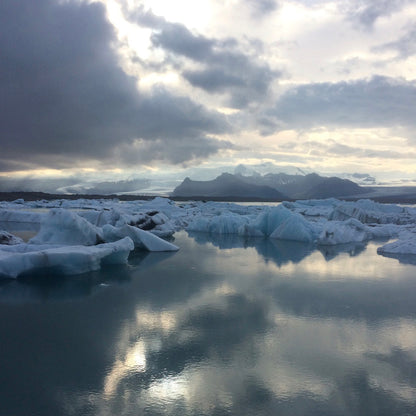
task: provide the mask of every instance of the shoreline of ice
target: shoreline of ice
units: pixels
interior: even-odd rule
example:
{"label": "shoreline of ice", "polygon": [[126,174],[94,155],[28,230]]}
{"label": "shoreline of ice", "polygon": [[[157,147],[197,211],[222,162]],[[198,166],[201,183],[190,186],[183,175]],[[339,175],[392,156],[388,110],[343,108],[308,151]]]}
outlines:
{"label": "shoreline of ice", "polygon": [[[69,200],[0,202],[0,277],[15,277],[39,268],[57,267],[67,274],[74,274],[97,269],[110,260],[122,264],[127,262],[128,256],[133,250],[162,251],[175,251],[179,248],[167,240],[180,230],[218,235],[231,235],[303,242],[314,245],[318,248],[383,239],[389,241],[378,249],[378,253],[385,256],[416,255],[416,208],[363,200],[348,202],[335,199],[297,201],[271,205],[241,205],[234,203],[192,201],[176,203],[166,198],[158,197],[149,201],[120,202],[116,200]],[[27,225],[40,228],[37,234],[26,243],[9,231]],[[123,254],[113,257],[107,249]]]}

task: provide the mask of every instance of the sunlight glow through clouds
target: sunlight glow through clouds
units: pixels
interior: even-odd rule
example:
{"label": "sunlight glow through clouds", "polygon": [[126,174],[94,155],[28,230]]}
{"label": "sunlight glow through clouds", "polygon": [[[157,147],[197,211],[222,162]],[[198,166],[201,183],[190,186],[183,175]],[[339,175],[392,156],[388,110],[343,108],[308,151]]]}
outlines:
{"label": "sunlight glow through clouds", "polygon": [[211,20],[212,8],[210,0],[177,0],[173,1],[169,0],[142,0],[141,2],[147,9],[151,9],[156,15],[164,16],[168,21],[182,23],[188,27],[195,28],[208,25]]}
{"label": "sunlight glow through clouds", "polygon": [[[39,57],[42,68],[52,68],[46,75],[52,92],[38,98],[45,108],[31,105],[32,91],[22,90],[8,99],[11,114],[29,115],[27,122],[6,115],[2,137],[16,137],[3,148],[3,170],[10,175],[67,175],[91,166],[99,173],[104,163],[127,173],[152,167],[161,172],[182,171],[184,166],[217,165],[237,165],[251,159],[254,164],[266,159],[281,164],[338,172],[384,173],[402,170],[404,180],[416,177],[413,154],[415,124],[414,105],[415,83],[414,22],[416,18],[416,3],[398,2],[386,11],[380,10],[373,1],[317,1],[285,0],[279,1],[221,0],[114,0],[80,1],[70,0],[62,3],[67,9],[57,9],[57,13],[91,13],[89,26],[79,28],[79,40],[64,39],[65,48],[50,49],[49,35],[60,39],[59,25],[39,33],[36,25],[27,27],[27,36],[49,45]],[[32,74],[17,71],[14,85],[34,85],[39,94],[46,90]],[[54,67],[66,50],[70,51],[74,68]],[[15,64],[30,68],[34,64],[22,45],[22,54]],[[46,3],[36,21],[47,23],[50,0],[41,0]],[[76,19],[67,23],[66,34],[77,23]],[[68,147],[68,140],[73,140],[78,146]],[[14,54],[2,62],[14,62]],[[7,29],[13,38],[14,25]],[[8,6],[18,16],[16,6]],[[68,79],[68,71],[78,75]],[[308,141],[321,145],[314,148]],[[298,144],[289,147],[291,139]],[[82,84],[90,87],[78,90]]]}

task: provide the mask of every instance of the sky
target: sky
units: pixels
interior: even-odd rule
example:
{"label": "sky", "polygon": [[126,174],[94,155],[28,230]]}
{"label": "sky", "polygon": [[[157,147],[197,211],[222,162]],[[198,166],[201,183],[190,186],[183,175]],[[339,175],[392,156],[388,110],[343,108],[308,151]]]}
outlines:
{"label": "sky", "polygon": [[272,170],[296,168],[326,174],[356,173],[373,175],[380,183],[416,183],[416,0],[136,0],[2,0],[0,4],[0,189],[10,189],[20,183],[56,188],[96,182],[133,182],[145,190],[160,180],[178,180],[190,174],[210,179],[226,167],[241,165],[268,167]]}

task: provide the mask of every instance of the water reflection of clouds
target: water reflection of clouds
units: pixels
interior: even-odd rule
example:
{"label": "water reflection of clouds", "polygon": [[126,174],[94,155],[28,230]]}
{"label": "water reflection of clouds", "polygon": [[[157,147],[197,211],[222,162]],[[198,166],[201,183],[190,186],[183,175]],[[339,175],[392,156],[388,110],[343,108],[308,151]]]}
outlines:
{"label": "water reflection of clouds", "polygon": [[100,270],[79,275],[71,276],[61,275],[53,270],[39,270],[15,279],[0,279],[0,302],[21,303],[33,302],[62,301],[81,298],[90,296],[112,285],[121,285],[130,282],[135,269],[143,270],[152,267],[174,255],[174,253],[151,253],[143,251],[136,251],[129,259],[129,265],[107,265]]}
{"label": "water reflection of clouds", "polygon": [[[415,414],[416,379],[416,307],[414,296],[416,284],[408,268],[386,258],[376,267],[372,263],[380,259],[372,246],[351,258],[349,251],[337,256],[328,262],[319,251],[310,252],[308,247],[287,249],[291,252],[300,251],[300,256],[276,257],[276,244],[220,249],[206,243],[202,245],[183,236],[179,242],[182,248],[176,255],[145,270],[138,268],[132,271],[128,289],[106,297],[99,318],[106,324],[97,328],[95,320],[85,328],[110,344],[114,344],[113,354],[101,381],[101,391],[96,385],[93,393],[81,389],[75,394],[66,394],[67,414],[81,414],[87,401],[91,414],[107,415],[154,414],[185,415],[189,414],[288,415],[363,414],[370,415]],[[84,346],[86,336],[82,331],[76,340]],[[100,359],[100,349],[90,359]]]}
{"label": "water reflection of clouds", "polygon": [[[282,299],[275,296],[280,289],[279,285],[265,297],[250,268],[239,262],[240,256],[247,262],[250,256],[258,256],[258,251],[235,249],[234,277],[230,275],[232,268],[226,268],[225,281],[216,281],[182,303],[171,305],[171,309],[160,312],[141,310],[136,313],[137,331],[142,334],[147,330],[159,336],[158,349],[148,349],[146,356],[147,369],[152,375],[134,402],[124,403],[124,414],[151,408],[155,413],[174,414],[212,414],[226,412],[237,414],[269,414],[279,410],[286,414],[304,414],[305,408],[299,405],[302,401],[312,414],[320,414],[317,409],[327,409],[327,415],[341,411],[350,413],[362,404],[350,399],[364,392],[369,396],[365,414],[383,414],[397,408],[398,400],[404,400],[403,409],[413,409],[411,400],[416,394],[416,374],[403,377],[403,369],[392,363],[395,351],[405,351],[409,363],[415,365],[416,329],[414,320],[402,318],[372,322],[371,316],[344,317],[329,308],[325,317],[317,319],[312,309],[300,315],[280,303]],[[226,250],[220,253],[221,259],[205,259],[200,266],[204,270],[209,267],[215,273],[230,261]],[[293,276],[295,282],[288,280],[307,310],[314,301],[307,293],[302,293],[296,283],[297,277]],[[124,366],[125,375],[119,378],[120,383],[128,372],[128,365]],[[264,261],[262,274],[270,267]],[[188,337],[178,336],[184,331],[192,335]],[[133,343],[130,347],[133,352],[138,347]],[[285,409],[286,403],[291,403],[290,409]],[[322,280],[317,284],[322,288]]]}

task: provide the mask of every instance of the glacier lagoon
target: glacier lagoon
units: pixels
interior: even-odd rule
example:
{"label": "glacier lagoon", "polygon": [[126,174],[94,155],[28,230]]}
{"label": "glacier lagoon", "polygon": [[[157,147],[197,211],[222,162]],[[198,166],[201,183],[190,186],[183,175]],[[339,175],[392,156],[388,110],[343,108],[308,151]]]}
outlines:
{"label": "glacier lagoon", "polygon": [[231,235],[180,231],[175,233],[173,243],[181,249],[177,252],[137,253],[124,265],[110,265],[89,273],[73,276],[55,276],[53,271],[0,281],[0,414],[9,415],[311,415],[395,415],[416,414],[416,267],[410,261],[379,256],[376,249],[386,242],[363,241],[340,245],[316,246],[309,243]]}

